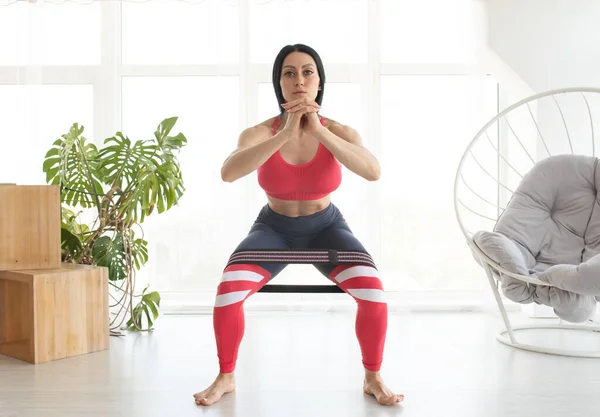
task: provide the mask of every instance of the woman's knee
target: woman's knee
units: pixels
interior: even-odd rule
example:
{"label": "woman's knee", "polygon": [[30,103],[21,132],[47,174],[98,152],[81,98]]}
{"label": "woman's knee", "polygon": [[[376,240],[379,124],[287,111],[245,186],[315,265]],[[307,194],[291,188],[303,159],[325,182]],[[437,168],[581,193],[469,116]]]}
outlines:
{"label": "woman's knee", "polygon": [[378,271],[375,267],[367,265],[341,265],[333,269],[330,275],[330,279],[335,282],[338,286],[353,297],[357,302],[366,301],[386,304],[383,284]]}
{"label": "woman's knee", "polygon": [[251,295],[261,289],[271,278],[271,273],[266,269],[261,266],[254,264],[231,264],[226,267],[217,288],[217,293],[215,301],[215,307],[224,307],[242,302]]}

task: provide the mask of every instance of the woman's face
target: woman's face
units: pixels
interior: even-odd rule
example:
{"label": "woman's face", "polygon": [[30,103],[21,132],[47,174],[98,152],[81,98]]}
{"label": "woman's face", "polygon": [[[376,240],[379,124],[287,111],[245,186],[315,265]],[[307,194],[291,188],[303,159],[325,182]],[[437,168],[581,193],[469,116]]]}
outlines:
{"label": "woman's face", "polygon": [[307,97],[312,100],[315,100],[320,89],[320,79],[314,59],[308,54],[301,52],[292,52],[284,59],[280,81],[280,85],[285,101],[288,102]]}

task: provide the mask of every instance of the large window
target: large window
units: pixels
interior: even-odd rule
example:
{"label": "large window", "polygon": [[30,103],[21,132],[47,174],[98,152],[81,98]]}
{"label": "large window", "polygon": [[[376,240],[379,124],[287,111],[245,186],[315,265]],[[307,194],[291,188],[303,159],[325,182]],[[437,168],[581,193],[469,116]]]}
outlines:
{"label": "large window", "polygon": [[[46,85],[0,85],[0,112],[3,122],[1,138],[3,161],[0,165],[0,183],[39,184],[45,183],[45,176],[42,169],[45,154],[51,148],[53,143],[75,123],[85,126],[84,137],[93,138],[93,89],[91,85]],[[50,108],[58,111],[48,112]]]}
{"label": "large window", "polygon": [[472,1],[406,0],[383,0],[381,11],[381,61],[388,63],[464,63],[474,60],[474,47],[477,41],[476,36],[476,22],[478,17]]}
{"label": "large window", "polygon": [[345,64],[366,63],[368,58],[368,31],[372,29],[368,23],[369,2],[361,0],[329,0],[325,1],[278,1],[266,2],[256,1],[250,2],[249,31],[250,60],[254,63],[272,63],[276,55],[284,44],[302,43],[312,46],[330,63],[341,63]]}
{"label": "large window", "polygon": [[154,1],[141,4],[122,2],[122,37],[123,65],[165,65],[237,63],[239,58],[239,31],[238,8],[229,5],[227,1],[204,1],[199,4],[193,4],[181,1]]}
{"label": "large window", "polygon": [[398,287],[404,289],[454,289],[475,288],[487,283],[481,279],[480,268],[470,260],[469,248],[461,242],[462,235],[456,221],[453,203],[454,175],[461,157],[477,130],[497,112],[496,102],[497,86],[492,77],[465,75],[392,75],[382,77],[381,115],[382,148],[381,161],[383,169],[381,192],[383,208],[382,267],[398,278]]}
{"label": "large window", "polygon": [[0,32],[2,41],[0,43],[0,66],[34,65],[51,66],[84,65],[99,65],[101,61],[100,47],[101,43],[101,3],[94,3],[86,5],[72,4],[57,5],[49,4],[43,6],[30,4],[26,2],[18,2],[9,6],[0,8]]}
{"label": "large window", "polygon": [[[306,43],[320,52],[328,75],[322,114],[352,127],[361,134],[364,144],[382,162],[382,180],[371,183],[344,169],[342,187],[332,195],[354,232],[376,259],[388,290],[476,290],[486,283],[461,238],[454,214],[452,198],[453,178],[462,152],[480,126],[497,112],[497,86],[494,78],[474,69],[478,39],[478,2],[467,0],[382,0],[376,3],[365,0],[242,0],[205,0],[197,4],[167,0],[147,2],[95,2],[91,4],[32,4],[20,2],[0,10],[0,38],[16,40],[0,43],[0,114],[6,116],[3,144],[14,156],[0,166],[0,182],[42,183],[43,152],[75,122],[85,125],[87,136],[101,145],[106,136],[122,129],[133,140],[149,138],[162,118],[179,116],[176,130],[186,133],[189,142],[180,157],[187,190],[179,206],[168,213],[151,217],[143,225],[150,244],[150,261],[138,276],[168,297],[184,293],[213,292],[230,253],[247,233],[265,200],[254,173],[230,185],[220,180],[221,163],[235,149],[240,131],[277,114],[277,105],[271,82],[271,65],[279,49],[287,43]],[[279,282],[326,283],[313,267],[291,266],[282,273]]]}

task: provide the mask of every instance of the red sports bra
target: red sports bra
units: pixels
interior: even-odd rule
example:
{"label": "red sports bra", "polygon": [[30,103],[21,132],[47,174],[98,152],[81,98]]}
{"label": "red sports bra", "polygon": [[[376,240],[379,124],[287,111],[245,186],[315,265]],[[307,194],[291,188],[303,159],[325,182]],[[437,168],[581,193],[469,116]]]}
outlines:
{"label": "red sports bra", "polygon": [[[282,157],[279,149],[262,165],[257,170],[258,182],[261,187],[269,196],[283,200],[315,200],[325,197],[337,189],[341,183],[341,165],[324,145],[320,143],[315,158],[306,163],[295,165],[287,163]],[[277,133],[279,118],[275,118],[273,129],[273,134]],[[324,126],[324,119],[320,117],[321,122]]]}

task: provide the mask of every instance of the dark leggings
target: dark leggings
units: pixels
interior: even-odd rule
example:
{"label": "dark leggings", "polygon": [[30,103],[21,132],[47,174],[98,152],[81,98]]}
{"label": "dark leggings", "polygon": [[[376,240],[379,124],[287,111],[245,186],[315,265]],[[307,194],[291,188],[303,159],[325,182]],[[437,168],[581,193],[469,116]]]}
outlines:
{"label": "dark leggings", "polygon": [[[262,209],[245,239],[238,246],[234,252],[264,249],[332,249],[338,250],[367,252],[362,244],[353,234],[338,208],[331,203],[326,209],[311,215],[296,217],[289,217],[276,213],[267,205]],[[277,263],[259,265],[269,271],[272,279],[285,268],[286,264]],[[314,265],[324,276],[329,277],[335,266],[331,264],[316,264]]]}

